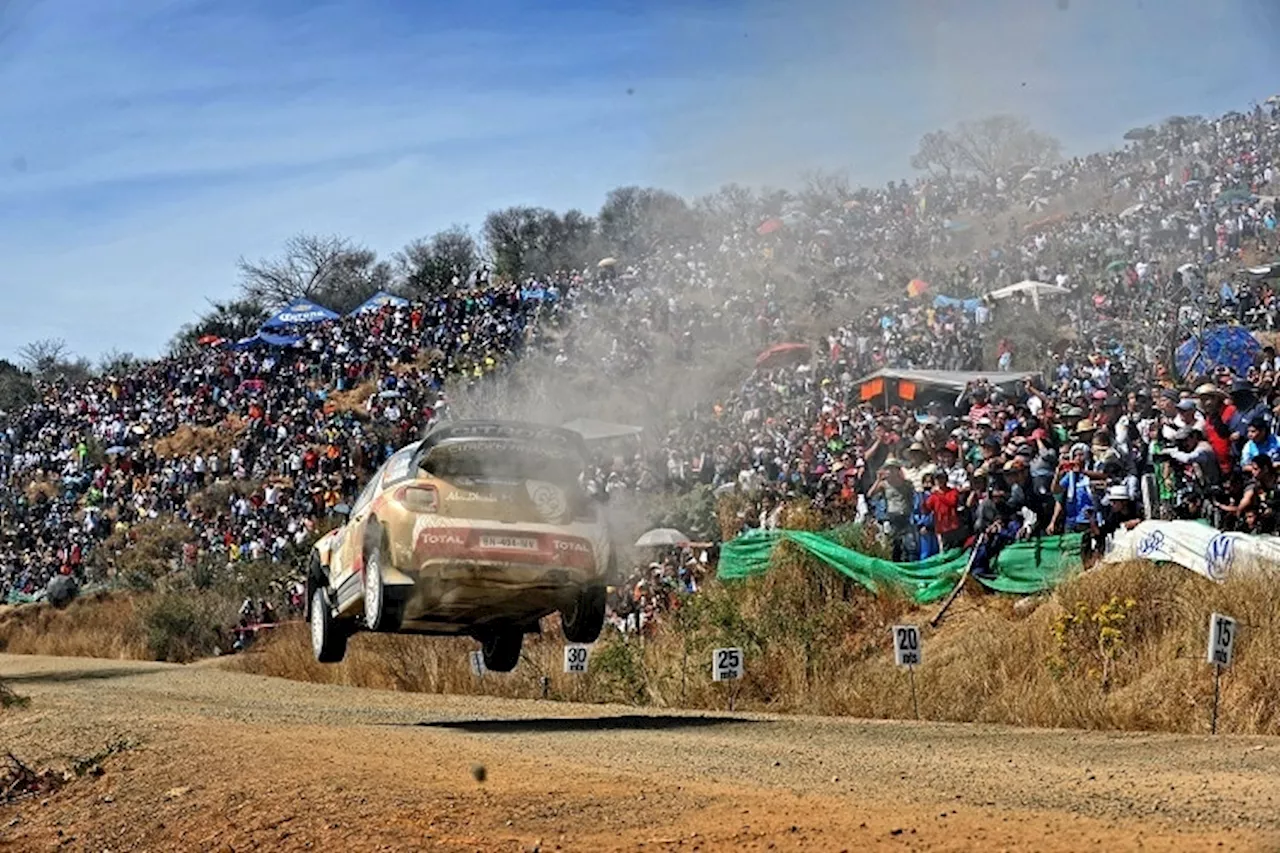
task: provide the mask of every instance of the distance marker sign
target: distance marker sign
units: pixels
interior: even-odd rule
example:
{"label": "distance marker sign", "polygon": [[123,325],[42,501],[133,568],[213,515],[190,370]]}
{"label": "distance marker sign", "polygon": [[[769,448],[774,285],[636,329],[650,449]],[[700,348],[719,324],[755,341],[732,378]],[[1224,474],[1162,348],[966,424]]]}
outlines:
{"label": "distance marker sign", "polygon": [[745,673],[744,656],[741,648],[718,648],[713,650],[712,662],[713,676],[713,682],[742,679]]}
{"label": "distance marker sign", "polygon": [[895,664],[899,666],[919,666],[922,661],[922,647],[920,633],[918,626],[912,625],[896,625],[891,628],[893,633]]}
{"label": "distance marker sign", "polygon": [[581,674],[586,673],[588,669],[589,653],[589,646],[582,644],[565,645],[564,652],[564,673]]}
{"label": "distance marker sign", "polygon": [[1218,666],[1229,666],[1232,662],[1236,632],[1236,620],[1223,614],[1211,613],[1209,628],[1209,640],[1207,654],[1207,661]]}

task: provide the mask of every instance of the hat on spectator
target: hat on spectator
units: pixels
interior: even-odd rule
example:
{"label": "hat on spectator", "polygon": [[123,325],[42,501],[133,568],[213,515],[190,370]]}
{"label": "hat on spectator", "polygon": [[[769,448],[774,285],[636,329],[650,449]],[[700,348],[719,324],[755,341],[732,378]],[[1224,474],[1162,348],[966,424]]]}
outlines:
{"label": "hat on spectator", "polygon": [[1105,398],[1103,405],[1107,408],[1118,407],[1122,407],[1122,400],[1117,396],[1112,395]]}
{"label": "hat on spectator", "polygon": [[1165,388],[1161,390],[1160,395],[1164,399],[1166,399],[1176,403],[1182,398],[1178,390],[1173,388]]}
{"label": "hat on spectator", "polygon": [[1112,502],[1120,500],[1130,500],[1131,497],[1127,488],[1122,485],[1113,485],[1108,488],[1106,494],[1107,498]]}
{"label": "hat on spectator", "polygon": [[1196,401],[1191,398],[1186,398],[1179,401],[1177,405],[1177,408],[1182,411],[1191,411],[1195,409],[1197,405]]}
{"label": "hat on spectator", "polygon": [[926,448],[922,443],[918,442],[913,442],[908,448],[908,452],[926,453]]}
{"label": "hat on spectator", "polygon": [[903,463],[895,457],[889,456],[882,465],[883,468],[901,468]]}
{"label": "hat on spectator", "polygon": [[1202,396],[1225,396],[1223,391],[1218,386],[1211,383],[1203,383],[1195,389],[1195,394]]}
{"label": "hat on spectator", "polygon": [[1075,429],[1076,434],[1084,434],[1094,432],[1096,428],[1092,420],[1085,418],[1078,423]]}
{"label": "hat on spectator", "polygon": [[1230,393],[1233,395],[1243,393],[1251,393],[1255,390],[1253,385],[1248,379],[1237,379],[1231,384]]}
{"label": "hat on spectator", "polygon": [[1068,418],[1073,417],[1080,418],[1084,417],[1084,410],[1077,406],[1070,406],[1063,412],[1063,416]]}
{"label": "hat on spectator", "polygon": [[959,445],[953,440],[947,442],[940,448],[938,452],[948,451],[954,454],[959,452]]}

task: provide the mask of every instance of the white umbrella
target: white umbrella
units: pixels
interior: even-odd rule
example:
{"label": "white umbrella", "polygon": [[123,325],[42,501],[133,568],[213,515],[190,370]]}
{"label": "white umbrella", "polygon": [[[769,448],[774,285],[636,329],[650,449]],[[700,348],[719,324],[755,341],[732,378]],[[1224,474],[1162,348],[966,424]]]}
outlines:
{"label": "white umbrella", "polygon": [[1047,207],[1049,202],[1047,198],[1040,196],[1030,199],[1027,205],[1027,209],[1030,211],[1039,211]]}
{"label": "white umbrella", "polygon": [[1140,212],[1145,208],[1145,203],[1137,203],[1123,210],[1119,215],[1122,218],[1127,218]]}
{"label": "white umbrella", "polygon": [[634,545],[639,548],[652,547],[682,546],[689,543],[689,537],[678,530],[671,528],[658,528],[643,533]]}
{"label": "white umbrella", "polygon": [[1264,103],[1269,104],[1280,104],[1280,94],[1275,94],[1265,99]]}
{"label": "white umbrella", "polygon": [[615,266],[617,263],[617,259],[612,257],[607,257],[600,260],[597,264],[598,268],[605,268]]}

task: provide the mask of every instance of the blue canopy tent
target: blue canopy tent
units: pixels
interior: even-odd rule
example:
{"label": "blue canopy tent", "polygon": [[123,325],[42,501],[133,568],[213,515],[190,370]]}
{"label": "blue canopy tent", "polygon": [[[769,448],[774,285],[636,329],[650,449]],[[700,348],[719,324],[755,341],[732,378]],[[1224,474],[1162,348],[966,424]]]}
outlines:
{"label": "blue canopy tent", "polygon": [[294,302],[279,311],[262,325],[262,329],[277,329],[294,325],[320,322],[340,319],[338,314],[309,300],[302,299]]}
{"label": "blue canopy tent", "polygon": [[1206,329],[1198,336],[1193,336],[1179,346],[1175,354],[1175,364],[1180,376],[1186,377],[1192,374],[1205,374],[1220,366],[1225,366],[1238,376],[1243,375],[1254,362],[1262,347],[1258,340],[1245,328],[1235,325],[1222,325]]}
{"label": "blue canopy tent", "polygon": [[254,335],[238,340],[230,348],[237,350],[244,350],[254,346],[263,345],[275,347],[289,347],[297,345],[303,340],[303,336],[284,335],[274,334],[264,331],[260,331]]}
{"label": "blue canopy tent", "polygon": [[387,305],[398,308],[406,307],[410,304],[408,299],[380,291],[365,302],[350,312],[349,316],[378,311]]}

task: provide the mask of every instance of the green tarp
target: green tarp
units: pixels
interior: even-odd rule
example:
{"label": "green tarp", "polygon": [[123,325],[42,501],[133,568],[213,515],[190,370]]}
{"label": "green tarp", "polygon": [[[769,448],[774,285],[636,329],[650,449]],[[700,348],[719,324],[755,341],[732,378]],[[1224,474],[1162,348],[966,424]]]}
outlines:
{"label": "green tarp", "polygon": [[[779,531],[753,531],[723,545],[719,562],[718,577],[723,580],[741,579],[761,574],[769,569],[774,548],[782,541],[789,541],[823,563],[874,592],[889,588],[903,589],[921,604],[942,599],[957,582],[967,566],[970,552],[957,549],[914,563],[898,563],[865,555],[838,544],[829,534],[783,530]],[[999,553],[994,578],[975,578],[992,590],[1019,595],[1033,594],[1050,589],[1081,566],[1081,534],[1066,534],[1010,544]]]}

